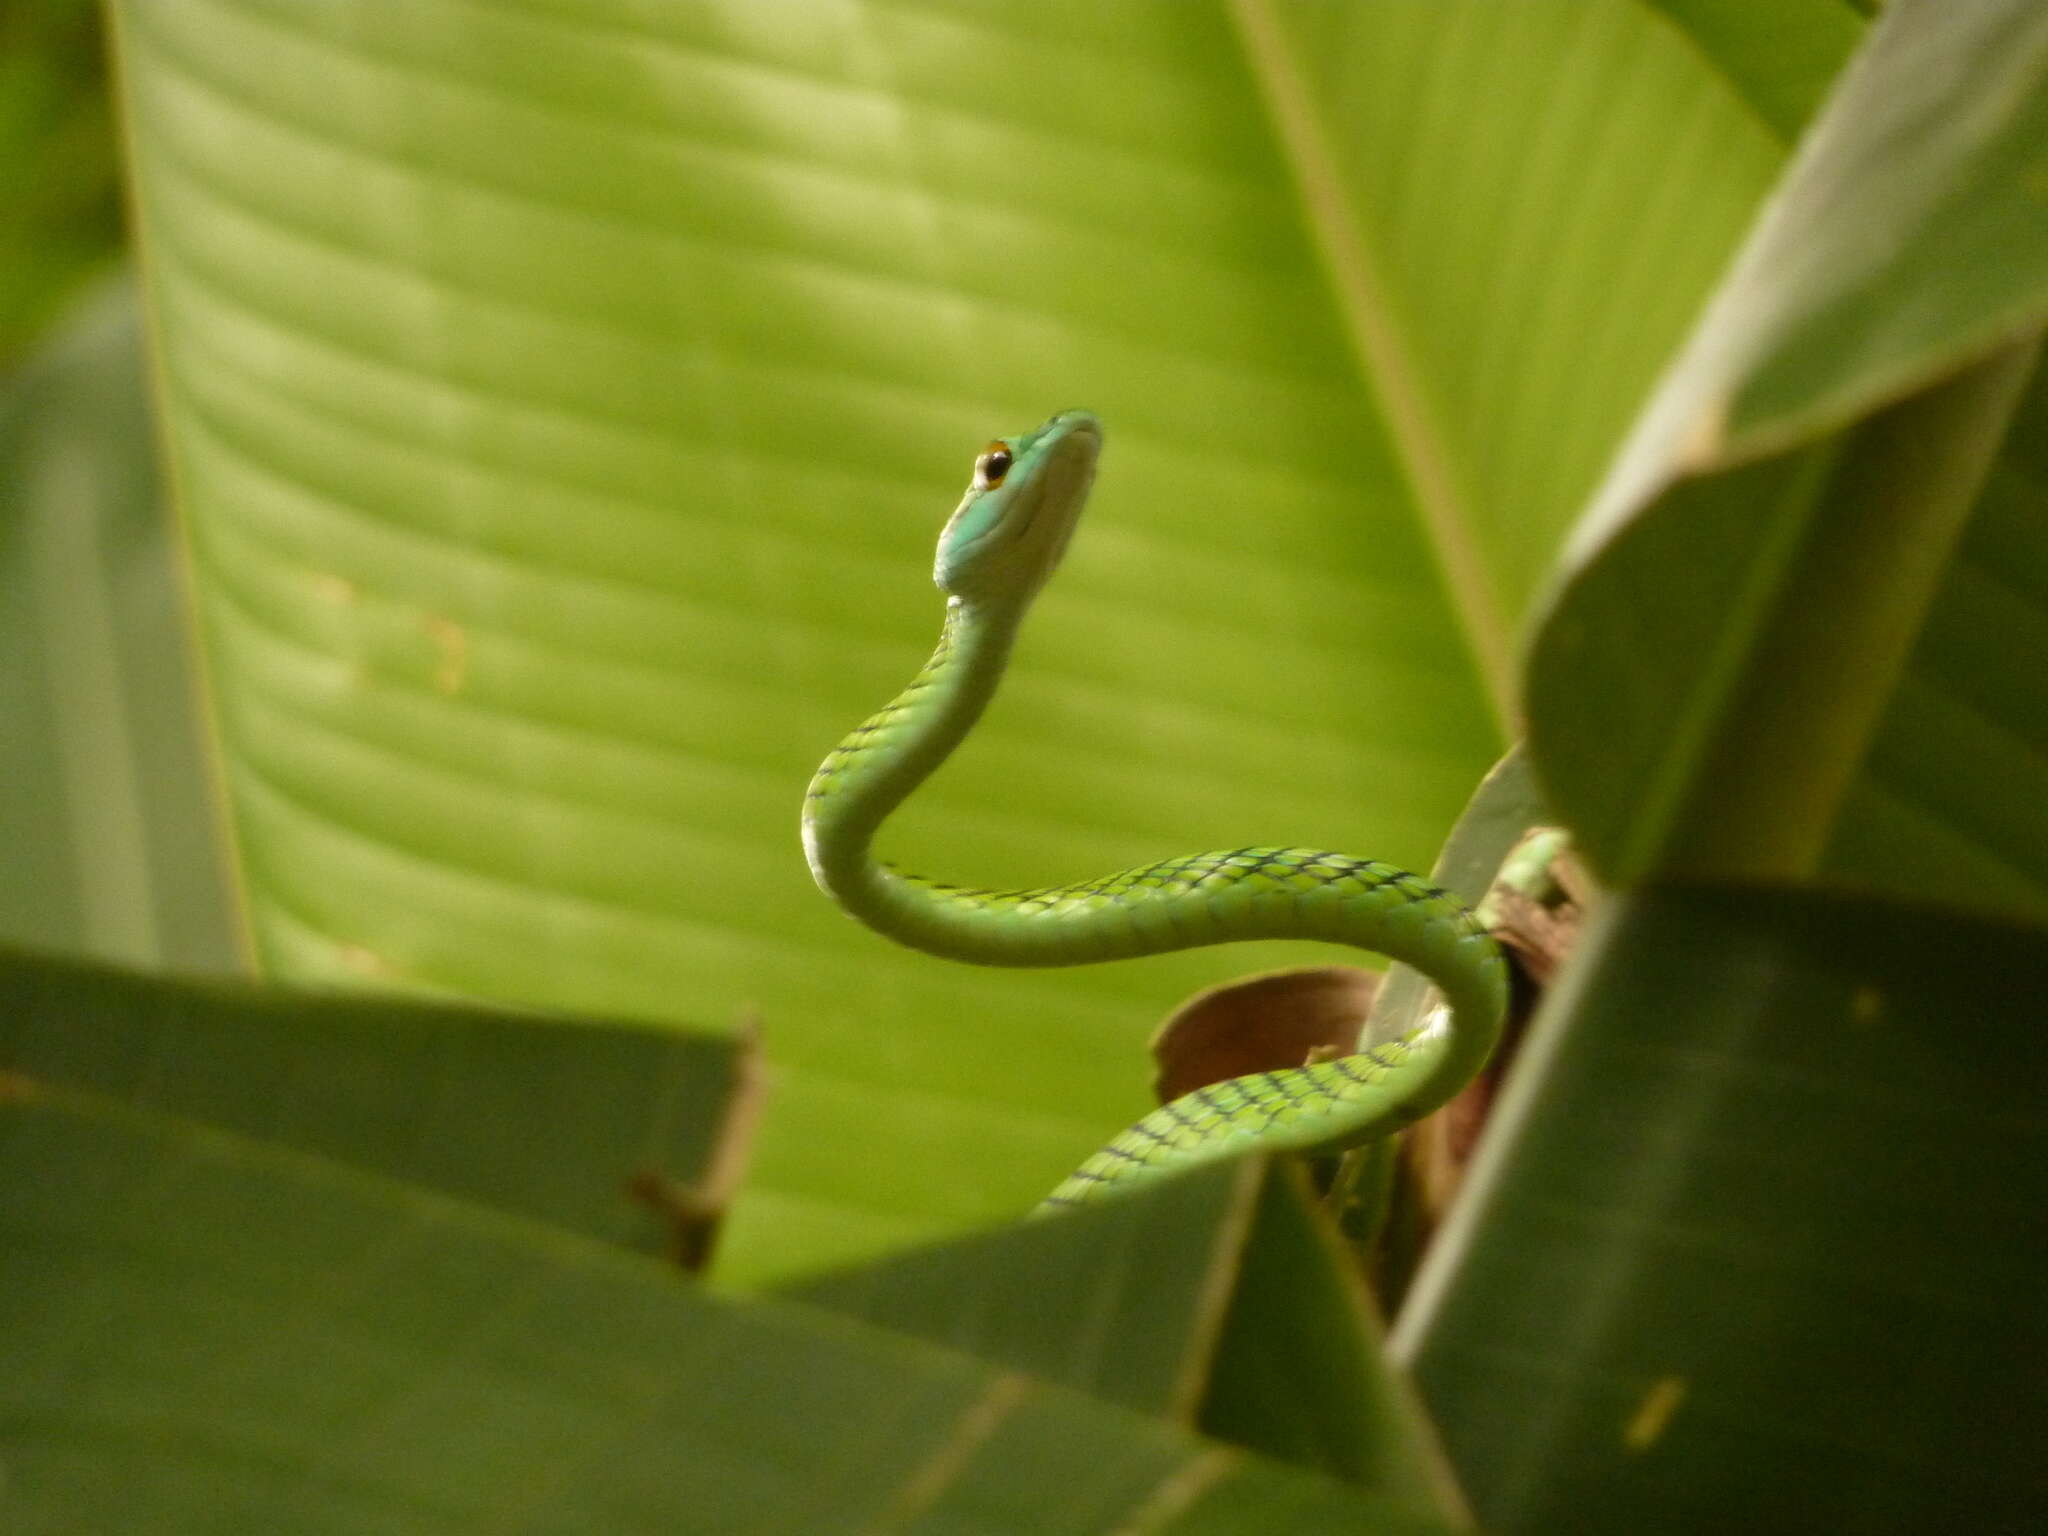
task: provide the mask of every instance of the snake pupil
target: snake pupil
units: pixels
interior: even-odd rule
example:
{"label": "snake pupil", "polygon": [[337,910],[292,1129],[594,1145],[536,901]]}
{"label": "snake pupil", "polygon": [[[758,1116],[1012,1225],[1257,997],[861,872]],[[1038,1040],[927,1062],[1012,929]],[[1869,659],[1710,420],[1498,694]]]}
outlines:
{"label": "snake pupil", "polygon": [[1012,455],[1006,446],[998,444],[987,449],[977,462],[978,475],[985,489],[999,486],[1012,465]]}

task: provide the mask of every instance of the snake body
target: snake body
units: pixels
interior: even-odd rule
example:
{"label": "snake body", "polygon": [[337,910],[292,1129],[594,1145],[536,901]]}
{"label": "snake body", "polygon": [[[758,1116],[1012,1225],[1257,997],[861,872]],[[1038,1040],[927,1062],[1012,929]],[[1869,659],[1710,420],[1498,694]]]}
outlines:
{"label": "snake body", "polygon": [[896,941],[953,960],[1000,966],[1072,966],[1249,939],[1303,938],[1355,945],[1412,965],[1437,982],[1446,1002],[1406,1036],[1331,1060],[1228,1079],[1176,1099],[1136,1122],[1081,1165],[1044,1202],[1049,1210],[1099,1199],[1205,1163],[1256,1150],[1335,1151],[1390,1133],[1444,1104],[1480,1069],[1498,1036],[1507,996],[1505,962],[1477,918],[1448,893],[1393,865],[1312,848],[1247,847],[1182,856],[1073,884],[1014,890],[957,886],[902,872],[873,858],[870,844],[881,823],[963,740],[995,693],[1024,613],[1063,553],[1092,481],[1102,431],[1091,413],[1068,410],[1028,433],[991,442],[976,459],[974,478],[940,538],[934,577],[948,601],[938,648],[909,685],[832,749],[810,784],[802,823],[806,853],[816,882],[850,914]]}

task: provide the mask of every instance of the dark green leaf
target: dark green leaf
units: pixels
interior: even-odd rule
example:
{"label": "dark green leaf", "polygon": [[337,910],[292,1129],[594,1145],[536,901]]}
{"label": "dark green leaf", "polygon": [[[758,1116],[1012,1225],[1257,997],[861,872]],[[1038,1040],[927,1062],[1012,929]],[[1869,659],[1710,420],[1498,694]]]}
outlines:
{"label": "dark green leaf", "polygon": [[[2048,223],[2041,215],[2048,140],[2048,13],[2025,0],[1960,7],[1910,0],[1886,10],[1573,540],[1562,581],[1531,652],[1529,706],[1532,754],[1553,801],[1597,869],[1621,882],[1663,870],[1778,878],[1825,874],[2048,913],[2048,862],[2026,836],[2004,848],[1996,829],[2026,824],[2048,786],[2048,694],[1986,681],[1991,659],[2028,647],[2048,622],[2048,595],[2023,509],[2038,504],[2025,406],[2008,436],[2008,417],[2032,367],[2029,337],[2048,315]],[[1942,740],[1942,769],[1925,761],[1933,737]]]}
{"label": "dark green leaf", "polygon": [[1460,1509],[1406,1388],[1387,1370],[1376,1325],[1348,1256],[1327,1229],[1295,1171],[1255,1161],[1199,1171],[1121,1199],[911,1253],[805,1283],[789,1295],[1162,1417],[1199,1424],[1209,1434],[1427,1508]]}
{"label": "dark green leaf", "polygon": [[0,1506],[10,1536],[78,1531],[331,1533],[813,1533],[1212,1533],[1434,1531],[1444,1527],[1381,1499],[1201,1441],[1181,1430],[909,1340],[780,1303],[719,1301],[614,1250],[229,1136],[15,1083],[0,1102],[0,1404],[7,1468]]}
{"label": "dark green leaf", "polygon": [[745,1129],[743,1048],[727,1038],[361,996],[323,995],[139,976],[0,949],[0,1069],[28,1083],[90,1093],[491,1205],[582,1234],[654,1249],[670,1246],[665,1205],[715,1198],[733,1166],[727,1138]]}
{"label": "dark green leaf", "polygon": [[2048,670],[2027,660],[2048,654],[2048,368],[2039,366],[2017,413],[1860,772],[1842,809],[1824,860],[1827,872],[1864,886],[2048,919],[2048,713]]}
{"label": "dark green leaf", "polygon": [[1081,1208],[1056,1220],[1028,1221],[805,1281],[784,1293],[807,1304],[839,1311],[1157,1416],[1191,1422],[1206,1385],[1216,1339],[1236,1288],[1245,1242],[1266,1178],[1264,1166],[1255,1162],[1209,1170],[1155,1186],[1137,1197]]}
{"label": "dark green leaf", "polygon": [[1414,1506],[1436,1508],[1457,1520],[1463,1503],[1406,1378],[1389,1365],[1378,1324],[1351,1256],[1307,1195],[1299,1172],[1289,1167],[1270,1174],[1240,1256],[1237,1282],[1220,1335],[1199,1422],[1206,1433],[1387,1494]]}
{"label": "dark green leaf", "polygon": [[1814,874],[1942,582],[2032,362],[2031,352],[2010,352],[1883,412],[1834,439],[1678,485],[1647,515],[1628,524],[1579,572],[1540,637],[1531,665],[1531,751],[1566,821],[1609,881],[1623,883],[1659,871],[1793,879]]}
{"label": "dark green leaf", "polygon": [[1783,1530],[2027,1530],[2048,1493],[2039,1452],[2048,1431],[2041,1208],[2048,1204],[2048,1053],[2040,1049],[2040,999],[2048,994],[2048,943],[2038,931],[1955,919],[1932,910],[1753,889],[1671,889],[1619,897],[1533,1035],[1497,1112],[1468,1196],[1432,1254],[1396,1333],[1485,1525],[1503,1531]]}

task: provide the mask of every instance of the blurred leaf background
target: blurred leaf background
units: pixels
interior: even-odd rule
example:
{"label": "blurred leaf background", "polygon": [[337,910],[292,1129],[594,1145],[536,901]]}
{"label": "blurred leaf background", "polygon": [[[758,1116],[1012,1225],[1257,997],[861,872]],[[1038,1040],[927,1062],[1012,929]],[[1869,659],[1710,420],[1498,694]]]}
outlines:
{"label": "blurred leaf background", "polygon": [[101,19],[95,10],[58,0],[23,0],[0,18],[0,145],[4,145],[10,215],[0,233],[0,361],[12,370],[84,285],[119,266],[122,240],[118,161],[109,108]]}
{"label": "blurred leaf background", "polygon": [[[984,973],[894,951],[810,890],[793,830],[803,782],[826,746],[911,675],[937,628],[928,546],[982,441],[1080,403],[1109,423],[1095,506],[978,737],[904,819],[888,852],[945,877],[1023,883],[1231,840],[1319,843],[1426,865],[1484,767],[1526,729],[1537,780],[1614,894],[1504,1099],[1473,1188],[1395,1330],[1471,1504],[1498,1529],[1642,1529],[1650,1517],[1906,1530],[1960,1508],[1993,1525],[2025,1496],[2025,1448],[2048,1414],[2028,1371],[2044,1129],[2030,1029],[2048,873],[2044,387],[2033,346],[2048,306],[2048,22],[2028,3],[1896,4],[1875,27],[1835,0],[1491,5],[884,4],[205,0],[110,7],[120,102],[110,119],[89,17],[48,0],[0,20],[8,231],[0,240],[1,938],[156,969],[255,972],[345,995],[249,1004],[0,952],[15,991],[4,1065],[37,1088],[7,1120],[9,1293],[34,1298],[5,1405],[45,1428],[21,1487],[70,1488],[109,1444],[203,1400],[220,1448],[149,1462],[167,1530],[228,1485],[258,1524],[432,1503],[460,1527],[557,1506],[610,1530],[663,1525],[665,1454],[578,1455],[652,1424],[731,1529],[822,1524],[815,1469],[848,1519],[892,1529],[968,1508],[1000,1529],[1261,1529],[1359,1517],[1332,1478],[1375,1489],[1374,1518],[1438,1530],[1462,1515],[1298,1191],[1253,1169],[1091,1223],[996,1232],[813,1283],[756,1312],[692,1292],[679,1326],[610,1241],[648,1248],[648,1220],[604,1170],[692,1178],[709,1098],[747,1099],[736,1031],[759,1029],[768,1091],[718,1277],[758,1288],[1013,1215],[1142,1102],[1142,1034],[1187,990],[1297,952],[1220,951],[1068,973]],[[222,1399],[179,1371],[219,1349],[223,1305],[255,1317]],[[360,993],[566,1014],[534,1033]],[[499,1461],[446,1434],[483,1402]],[[1174,1253],[1174,1305],[1132,1306]]]}

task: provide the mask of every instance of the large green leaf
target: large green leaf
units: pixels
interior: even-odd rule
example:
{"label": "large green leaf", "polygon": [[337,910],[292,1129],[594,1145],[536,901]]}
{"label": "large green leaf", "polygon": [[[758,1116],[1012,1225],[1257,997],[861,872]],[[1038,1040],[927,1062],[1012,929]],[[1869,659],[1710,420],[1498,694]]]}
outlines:
{"label": "large green leaf", "polygon": [[1189,1423],[1228,1440],[1456,1518],[1463,1510],[1407,1387],[1388,1367],[1354,1262],[1315,1209],[1298,1169],[1254,1161],[1197,1171],[1134,1196],[916,1251],[801,1283],[790,1295],[1163,1417]]}
{"label": "large green leaf", "polygon": [[[1561,812],[1617,883],[1662,870],[1756,878],[1804,878],[1820,865],[1843,805],[1975,506],[2032,361],[2011,352],[1817,443],[1677,486],[1579,570],[1537,646],[1532,677],[1531,751]],[[2014,724],[2036,736],[2044,722],[2021,717]],[[2048,697],[2032,690],[2011,696],[2021,704]],[[1980,787],[1964,780],[1956,798],[1970,799]],[[1916,883],[1901,865],[1896,883]]]}
{"label": "large green leaf", "polygon": [[1763,89],[1730,49],[1715,50],[1709,68],[1657,7],[1599,3],[1557,9],[1466,0],[1436,5],[1253,2],[1237,10],[1330,276],[1338,314],[1383,413],[1419,516],[1430,530],[1471,645],[1508,711],[1516,623],[1574,517],[1776,169],[1800,109],[1777,93],[1794,81],[1816,90],[1854,41],[1854,26],[1838,4],[1793,4],[1750,16],[1747,33],[1772,35],[1782,85]]}
{"label": "large green leaf", "polygon": [[942,1350],[783,1303],[716,1301],[649,1260],[234,1135],[0,1079],[0,1415],[8,1464],[0,1511],[9,1533],[396,1532],[929,1533],[1233,1533],[1445,1530],[1425,1512],[1202,1440],[1184,1430]]}
{"label": "large green leaf", "polygon": [[1862,882],[2044,915],[2039,806],[2048,782],[2048,698],[2024,658],[2042,634],[2038,487],[2030,483],[2043,397],[2031,335],[2048,311],[2038,192],[2048,109],[2048,27],[2038,6],[1898,3],[1887,10],[1575,536],[1530,662],[1531,747],[1548,796],[1605,874],[1626,885],[1524,1047],[1462,1205],[1427,1261],[1396,1330],[1484,1523],[1505,1530],[2025,1528],[2039,1508],[2041,1244],[2030,1239],[2048,1132],[2034,1017],[2048,961],[2039,931],[1809,891],[1640,884],[1677,871]]}
{"label": "large green leaf", "polygon": [[97,292],[0,391],[0,830],[0,936],[134,963],[229,971],[240,963],[227,892],[218,795],[205,766],[185,588],[157,474],[133,292],[123,283]]}
{"label": "large green leaf", "polygon": [[1829,873],[1865,885],[2048,919],[2048,830],[2040,813],[2048,788],[2048,671],[2031,662],[2048,653],[2048,370],[2037,366],[1895,690],[1843,806],[1824,860]]}
{"label": "large green leaf", "polygon": [[[181,983],[0,951],[0,1406],[9,1472],[0,1505],[9,1532],[121,1525],[123,1529],[436,1529],[925,1530],[974,1516],[986,1530],[1253,1530],[1276,1514],[1334,1531],[1368,1518],[1418,1530],[1448,1500],[1410,1397],[1390,1385],[1339,1254],[1315,1229],[1301,1184],[1255,1162],[1164,1187],[1118,1206],[971,1239],[813,1286],[808,1296],[947,1348],[914,1347],[801,1307],[718,1304],[610,1244],[644,1243],[652,1220],[626,1198],[648,1170],[685,1189],[715,1179],[740,1101],[731,1045],[656,1027],[623,1028],[376,998]],[[1218,1377],[1285,1373],[1292,1412],[1259,1415],[1231,1438],[1366,1487],[1365,1502],[1193,1437],[1196,1405],[1225,1403]]]}
{"label": "large green leaf", "polygon": [[[1422,863],[1496,745],[1515,616],[1562,528],[1778,163],[1784,128],[1661,11],[1617,0],[1560,8],[972,4],[819,10],[807,0],[684,5],[197,0],[116,6],[143,250],[251,919],[265,963],[279,974],[421,986],[650,1019],[759,1016],[778,1077],[750,1189],[731,1230],[731,1276],[782,1274],[1016,1210],[1141,1102],[1137,1033],[1179,993],[1247,961],[1192,955],[1068,975],[979,974],[896,952],[851,926],[808,887],[792,836],[797,795],[822,750],[911,673],[937,622],[921,577],[933,531],[983,440],[1079,402],[1110,422],[1098,508],[1021,649],[1007,697],[890,845],[902,862],[990,881],[1059,877],[1232,838],[1329,844]],[[1817,74],[1845,37],[1832,2],[1780,8]]]}
{"label": "large green leaf", "polygon": [[1418,1508],[1434,1508],[1462,1521],[1465,1505],[1410,1383],[1390,1362],[1353,1254],[1341,1244],[1328,1221],[1303,1196],[1301,1174],[1290,1166],[1287,1188],[1270,1187],[1245,1238],[1242,1266],[1216,1346],[1199,1421],[1206,1432],[1287,1461],[1349,1480]]}
{"label": "large green leaf", "polygon": [[1889,8],[1583,523],[1531,658],[1529,711],[1534,759],[1553,801],[1607,875],[1624,880],[1660,870],[1835,878],[2048,916],[2048,853],[2037,811],[2048,790],[2048,699],[2040,668],[2015,664],[2048,633],[2048,543],[2042,539],[2041,434],[2048,380],[2032,378],[2032,339],[2048,316],[2048,226],[2039,189],[2048,175],[2048,13],[2025,0],[1961,7],[1911,0]]}
{"label": "large green leaf", "polygon": [[1080,1209],[1068,1219],[1016,1223],[802,1280],[782,1294],[953,1348],[1153,1415],[1191,1422],[1204,1393],[1219,1330],[1234,1293],[1250,1227],[1269,1174],[1255,1159],[1162,1183],[1154,1194]]}
{"label": "large green leaf", "polygon": [[577,1022],[376,997],[318,995],[139,975],[0,948],[0,1074],[234,1132],[498,1208],[591,1237],[665,1251],[699,1234],[676,1232],[664,1218],[717,1199],[742,1153],[751,1111],[746,1058],[731,1040],[674,1029]]}
{"label": "large green leaf", "polygon": [[1531,1038],[1499,1105],[1465,1201],[1440,1237],[1396,1333],[1485,1526],[1500,1531],[1778,1530],[2027,1530],[2039,1519],[2048,1406],[2040,1211],[2048,1197],[2048,1055],[2040,1048],[2040,999],[2048,993],[2048,943],[2038,931],[1950,917],[1935,909],[1750,888],[1673,888],[1619,897]]}

